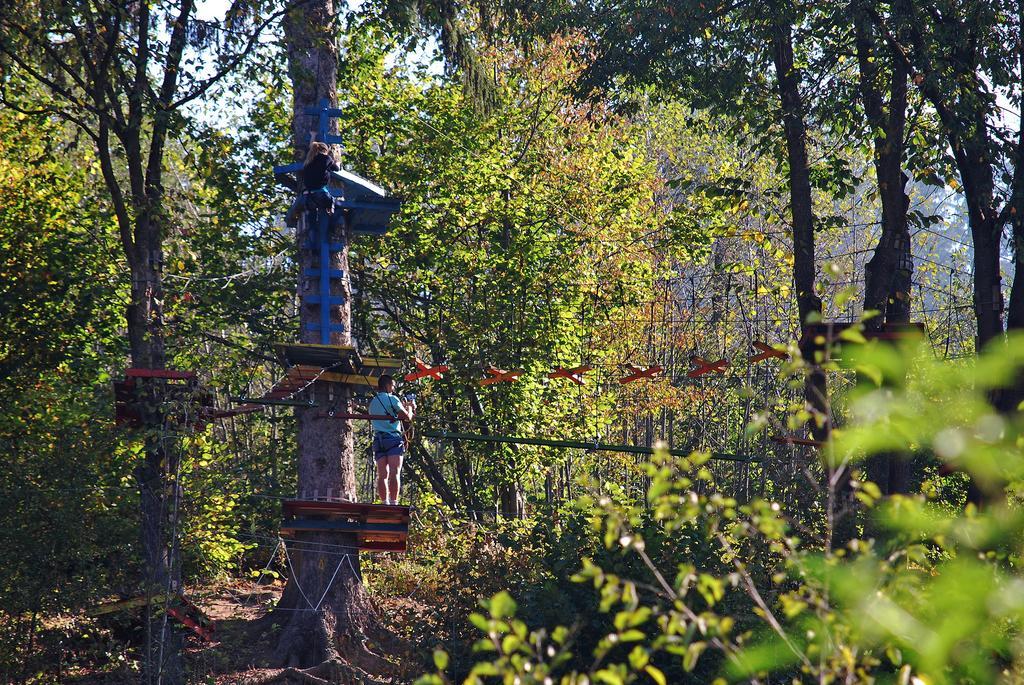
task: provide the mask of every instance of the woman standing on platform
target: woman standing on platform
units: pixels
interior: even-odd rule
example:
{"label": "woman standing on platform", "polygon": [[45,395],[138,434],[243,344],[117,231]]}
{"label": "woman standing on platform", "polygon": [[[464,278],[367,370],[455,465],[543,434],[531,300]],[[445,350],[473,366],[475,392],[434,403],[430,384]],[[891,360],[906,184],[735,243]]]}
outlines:
{"label": "woman standing on platform", "polygon": [[379,499],[385,504],[397,506],[401,482],[400,474],[407,443],[403,430],[403,421],[412,421],[415,410],[415,401],[404,402],[394,394],[394,378],[389,375],[382,375],[378,381],[378,393],[370,402],[368,409],[370,415],[391,417],[387,419],[374,419],[370,421],[374,432],[372,447],[377,470],[377,491]]}

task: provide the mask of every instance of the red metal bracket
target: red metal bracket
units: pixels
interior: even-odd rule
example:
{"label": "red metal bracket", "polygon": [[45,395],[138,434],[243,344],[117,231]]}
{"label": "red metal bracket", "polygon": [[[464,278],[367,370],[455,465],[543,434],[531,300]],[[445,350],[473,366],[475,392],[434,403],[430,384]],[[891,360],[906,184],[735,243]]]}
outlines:
{"label": "red metal bracket", "polygon": [[551,379],[560,378],[565,378],[579,385],[584,385],[584,380],[582,375],[592,370],[592,366],[585,365],[568,369],[560,366],[546,376]]}
{"label": "red metal bracket", "polygon": [[690,361],[695,364],[696,368],[688,372],[687,377],[694,378],[704,375],[713,371],[721,374],[725,373],[729,363],[725,358],[712,362],[700,357],[693,356]]}
{"label": "red metal bracket", "polygon": [[481,379],[479,382],[481,386],[494,384],[501,382],[516,382],[525,371],[507,371],[491,366],[484,370],[493,377]]}
{"label": "red metal bracket", "polygon": [[630,371],[630,375],[628,375],[619,379],[620,384],[625,384],[646,378],[650,379],[661,373],[664,369],[660,366],[640,367],[625,363],[625,367]]}
{"label": "red metal bracket", "polygon": [[418,358],[413,359],[418,370],[409,373],[404,376],[405,381],[413,381],[428,377],[438,380],[442,379],[445,372],[449,371],[449,367],[445,365],[430,366],[426,364]]}
{"label": "red metal bracket", "polygon": [[772,347],[761,341],[753,341],[752,346],[761,352],[748,357],[749,363],[755,363],[767,360],[773,358],[784,359],[789,359],[789,355]]}
{"label": "red metal bracket", "polygon": [[213,642],[214,638],[212,626],[204,626],[195,618],[187,613],[189,609],[193,609],[201,614],[195,606],[189,603],[185,608],[168,607],[167,612],[180,623],[188,628],[203,640],[209,642]]}

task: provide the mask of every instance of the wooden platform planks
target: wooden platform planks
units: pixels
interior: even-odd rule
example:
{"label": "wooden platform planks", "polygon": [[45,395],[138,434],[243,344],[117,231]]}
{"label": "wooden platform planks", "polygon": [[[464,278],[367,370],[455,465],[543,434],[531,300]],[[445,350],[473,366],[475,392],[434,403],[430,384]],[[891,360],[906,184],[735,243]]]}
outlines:
{"label": "wooden platform planks", "polygon": [[315,367],[319,369],[332,368],[341,373],[356,373],[361,365],[361,359],[355,348],[351,346],[290,343],[275,343],[274,348],[289,366],[302,366]]}
{"label": "wooden platform planks", "polygon": [[298,532],[331,532],[355,534],[357,548],[364,551],[405,551],[411,507],[335,501],[303,500],[287,500],[282,503],[284,519],[281,525],[281,535],[293,535]]}
{"label": "wooden platform planks", "polygon": [[159,403],[168,409],[165,417],[166,425],[200,431],[205,428],[214,410],[214,396],[200,385],[195,372],[167,369],[126,368],[124,380],[112,380],[116,424],[137,427],[143,426],[143,412],[140,403]]}
{"label": "wooden platform planks", "polygon": [[375,519],[399,519],[408,521],[412,507],[396,505],[372,504],[366,503],[301,499],[282,501],[283,510],[286,515],[297,516],[324,515],[329,514],[364,518],[370,516]]}

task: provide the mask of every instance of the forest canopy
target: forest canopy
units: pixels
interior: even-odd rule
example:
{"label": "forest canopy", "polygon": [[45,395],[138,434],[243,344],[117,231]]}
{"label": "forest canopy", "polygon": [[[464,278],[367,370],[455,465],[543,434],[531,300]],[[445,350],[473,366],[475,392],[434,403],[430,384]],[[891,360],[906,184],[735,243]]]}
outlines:
{"label": "forest canopy", "polygon": [[1024,4],[1019,0],[650,2],[434,2],[37,0],[0,6],[0,531],[0,680],[13,683],[446,683],[1017,682],[1024,677],[1020,562],[1024,543],[1024,275]]}

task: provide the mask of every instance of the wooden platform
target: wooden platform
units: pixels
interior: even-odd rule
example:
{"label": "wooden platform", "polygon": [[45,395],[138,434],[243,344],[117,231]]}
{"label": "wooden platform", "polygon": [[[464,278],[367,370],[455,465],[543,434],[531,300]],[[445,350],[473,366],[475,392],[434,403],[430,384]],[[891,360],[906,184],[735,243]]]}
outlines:
{"label": "wooden platform", "polygon": [[288,376],[293,382],[300,383],[307,382],[315,378],[324,382],[335,382],[376,388],[379,377],[385,374],[397,375],[403,364],[402,360],[388,357],[362,356],[352,346],[288,343],[274,343],[275,349],[289,367]]}
{"label": "wooden platform", "polygon": [[115,424],[133,427],[141,427],[143,413],[139,403],[157,400],[171,406],[166,419],[168,424],[188,429],[203,430],[214,410],[214,396],[200,385],[194,372],[166,369],[127,368],[124,380],[112,380],[114,396]]}
{"label": "wooden platform", "polygon": [[290,343],[275,343],[274,348],[289,367],[300,366],[315,367],[319,369],[331,368],[340,373],[357,373],[361,361],[358,352],[351,346]]}
{"label": "wooden platform", "polygon": [[282,505],[283,521],[281,525],[281,535],[293,535],[297,532],[319,531],[355,534],[358,548],[365,551],[405,551],[411,507],[404,506],[300,499],[283,501]]}

